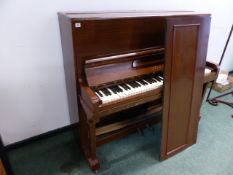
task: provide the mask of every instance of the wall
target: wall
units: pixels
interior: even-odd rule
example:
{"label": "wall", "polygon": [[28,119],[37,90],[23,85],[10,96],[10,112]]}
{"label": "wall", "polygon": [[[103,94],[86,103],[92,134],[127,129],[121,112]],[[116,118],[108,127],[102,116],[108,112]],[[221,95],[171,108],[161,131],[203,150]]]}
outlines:
{"label": "wall", "polygon": [[[154,10],[158,9],[203,11],[212,13],[212,24],[208,54],[208,59],[215,61],[219,59],[232,22],[233,10],[233,4],[230,0],[214,1],[209,0],[203,1],[199,0],[188,1],[182,0],[178,1],[168,0],[163,1],[147,0],[142,1],[140,0],[129,1],[123,0],[97,0],[93,1],[83,0],[42,0],[38,1],[22,0],[1,0],[0,3],[0,83],[0,132],[3,138],[5,145],[12,143],[70,124],[66,95],[62,57],[57,13],[59,11],[69,11],[128,10]],[[224,63],[226,69],[233,69],[233,50],[227,53]]]}

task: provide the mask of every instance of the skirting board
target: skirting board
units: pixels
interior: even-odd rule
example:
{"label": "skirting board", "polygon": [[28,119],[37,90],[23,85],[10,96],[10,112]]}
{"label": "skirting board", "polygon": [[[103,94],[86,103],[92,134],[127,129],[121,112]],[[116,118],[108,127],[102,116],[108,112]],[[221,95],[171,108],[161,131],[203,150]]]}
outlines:
{"label": "skirting board", "polygon": [[78,128],[78,123],[77,123],[70,125],[50,131],[36,136],[34,136],[24,140],[10,144],[6,146],[5,145],[5,149],[7,152],[24,146],[35,142],[41,140],[46,139],[46,138],[54,136],[59,134],[73,129],[74,128]]}

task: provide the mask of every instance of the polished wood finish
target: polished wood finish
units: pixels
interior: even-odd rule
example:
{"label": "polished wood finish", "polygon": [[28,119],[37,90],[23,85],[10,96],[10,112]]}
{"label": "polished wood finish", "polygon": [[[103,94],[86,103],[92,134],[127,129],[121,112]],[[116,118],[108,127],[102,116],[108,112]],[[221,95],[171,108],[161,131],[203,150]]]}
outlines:
{"label": "polished wood finish", "polygon": [[132,120],[133,119],[127,119],[123,121],[117,122],[107,125],[104,126],[97,129],[96,132],[96,136],[100,135],[114,131],[127,127],[131,125],[133,125],[137,123],[142,123],[143,119],[144,121],[146,116],[148,118],[153,118],[149,115],[151,115],[155,113],[160,112],[162,110],[162,106],[158,105],[160,106],[156,106],[154,110],[151,110],[143,114],[136,117]]}
{"label": "polished wood finish", "polygon": [[90,60],[86,60],[86,64],[85,72],[87,80],[88,85],[92,87],[105,84],[111,82],[128,78],[133,78],[144,75],[146,73],[148,74],[161,71],[163,70],[164,54],[164,48],[152,48],[145,50],[139,50],[134,52],[130,52],[125,54],[117,54],[112,56],[97,58]]}
{"label": "polished wood finish", "polygon": [[[162,132],[161,159],[164,159],[193,144],[196,140],[197,126],[201,101],[202,89],[210,19],[208,14],[203,14],[185,11],[173,12],[165,11],[167,12],[123,12],[59,13],[59,18],[68,96],[70,110],[70,114],[72,119],[77,116],[77,105],[78,107],[80,132],[80,143],[86,159],[93,171],[97,171],[100,167],[96,152],[97,147],[108,142],[136,131],[140,128],[144,128],[148,126],[162,121]],[[157,73],[163,73],[164,79],[164,86],[142,94],[105,104],[103,104],[93,90],[106,87],[120,83],[130,81],[145,76]]]}
{"label": "polished wood finish", "polygon": [[203,79],[205,64],[205,60],[207,52],[207,46],[210,20],[209,16],[200,18],[198,15],[197,17],[187,18],[174,18],[168,19],[167,28],[167,42],[166,51],[165,74],[164,72],[165,81],[163,113],[163,122],[161,159],[164,159],[180,151],[196,142],[197,128],[199,117],[199,113],[201,104],[202,94]]}

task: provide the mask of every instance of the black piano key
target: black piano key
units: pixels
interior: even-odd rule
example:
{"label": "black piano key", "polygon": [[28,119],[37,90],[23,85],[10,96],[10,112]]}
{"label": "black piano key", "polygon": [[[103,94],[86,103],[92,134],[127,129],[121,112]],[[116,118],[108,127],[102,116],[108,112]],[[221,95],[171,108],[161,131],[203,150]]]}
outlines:
{"label": "black piano key", "polygon": [[108,89],[101,89],[102,92],[107,96],[112,95],[106,90]]}
{"label": "black piano key", "polygon": [[152,84],[151,80],[148,78],[144,79],[149,83]]}
{"label": "black piano key", "polygon": [[103,89],[99,90],[106,96],[108,96],[108,95]]}
{"label": "black piano key", "polygon": [[104,96],[98,91],[96,91],[99,96],[102,97]]}
{"label": "black piano key", "polygon": [[150,79],[152,83],[155,83],[157,81],[151,77]]}
{"label": "black piano key", "polygon": [[160,77],[156,76],[157,77],[153,77],[159,81],[163,81],[162,80]]}
{"label": "black piano key", "polygon": [[141,87],[141,85],[137,82],[135,80],[135,84],[139,87]]}
{"label": "black piano key", "polygon": [[115,87],[117,92],[120,93],[124,91],[121,89],[117,86]]}
{"label": "black piano key", "polygon": [[143,81],[141,82],[145,84],[143,85],[147,85],[148,84],[145,80],[144,81],[143,79],[139,81]]}
{"label": "black piano key", "polygon": [[125,90],[127,89],[122,85],[124,84],[119,84],[119,86]]}
{"label": "black piano key", "polygon": [[124,84],[120,84],[120,85],[124,90],[128,90],[128,89]]}
{"label": "black piano key", "polygon": [[117,94],[117,91],[115,87],[114,86],[109,88],[110,89],[111,89],[114,94]]}
{"label": "black piano key", "polygon": [[112,94],[107,88],[106,90],[109,95],[113,95]]}
{"label": "black piano key", "polygon": [[114,87],[114,88],[116,92],[117,93],[121,92],[117,86]]}
{"label": "black piano key", "polygon": [[153,84],[154,83],[156,82],[157,81],[152,78],[149,78]]}
{"label": "black piano key", "polygon": [[153,82],[158,82],[159,80],[154,77],[152,79],[155,81]]}
{"label": "black piano key", "polygon": [[127,83],[133,88],[137,87],[131,82]]}
{"label": "black piano key", "polygon": [[132,88],[126,84],[123,85],[128,89],[126,90],[130,90]]}
{"label": "black piano key", "polygon": [[127,84],[131,86],[132,87],[133,87],[132,82],[128,82]]}
{"label": "black piano key", "polygon": [[127,90],[121,85],[119,85],[119,90],[120,88],[121,92],[125,92],[121,89]]}
{"label": "black piano key", "polygon": [[110,97],[111,93],[106,89],[105,90],[106,92]]}
{"label": "black piano key", "polygon": [[138,80],[138,81],[141,85],[145,85],[145,84],[142,80]]}
{"label": "black piano key", "polygon": [[160,82],[164,81],[162,80],[164,79],[162,79],[158,77],[157,76],[157,80]]}
{"label": "black piano key", "polygon": [[135,88],[139,87],[137,83],[134,81],[131,83],[134,85],[134,89]]}
{"label": "black piano key", "polygon": [[147,85],[150,84],[146,79],[147,78],[143,79],[143,80]]}
{"label": "black piano key", "polygon": [[136,88],[139,86],[134,82],[131,83],[135,86],[133,87]]}
{"label": "black piano key", "polygon": [[130,90],[130,87],[128,85],[124,84],[123,86],[127,89],[125,90]]}
{"label": "black piano key", "polygon": [[112,95],[106,90],[108,89],[103,89],[107,95],[107,96]]}

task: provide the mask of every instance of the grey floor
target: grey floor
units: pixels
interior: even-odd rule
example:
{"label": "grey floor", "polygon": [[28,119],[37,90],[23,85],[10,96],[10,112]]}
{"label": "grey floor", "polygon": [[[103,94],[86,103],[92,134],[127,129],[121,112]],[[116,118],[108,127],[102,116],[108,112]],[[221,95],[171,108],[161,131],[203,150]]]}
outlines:
{"label": "grey floor", "polygon": [[[221,104],[217,107],[212,106],[205,102],[203,102],[201,113],[202,116],[199,127],[197,143],[191,147],[167,160],[160,162],[159,159],[160,135],[160,126],[154,126],[154,132],[146,129],[144,137],[138,134],[133,134],[121,139],[102,146],[98,148],[98,156],[101,162],[101,168],[98,174],[103,175],[117,175],[121,174],[130,175],[128,174],[137,175],[233,175],[233,117],[233,109],[225,105]],[[87,165],[71,132],[67,132],[32,144],[10,152],[9,156],[16,175],[86,175],[93,174]],[[225,100],[233,101],[233,96],[226,96]],[[216,92],[211,95],[218,95]]]}

